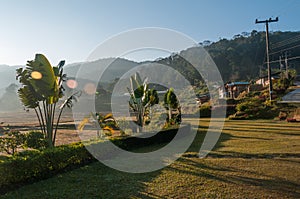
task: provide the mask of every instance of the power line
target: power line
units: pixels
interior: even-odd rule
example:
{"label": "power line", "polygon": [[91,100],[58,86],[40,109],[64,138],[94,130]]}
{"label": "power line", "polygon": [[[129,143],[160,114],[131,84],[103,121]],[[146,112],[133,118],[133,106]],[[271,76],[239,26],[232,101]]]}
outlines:
{"label": "power line", "polygon": [[295,43],[299,41],[300,41],[300,35],[297,35],[297,36],[290,38],[287,39],[276,43],[275,44],[271,44],[271,48],[274,49],[276,49],[290,44]]}
{"label": "power line", "polygon": [[274,47],[284,44],[282,43],[287,43],[292,41],[290,40],[297,40],[300,36],[300,35],[296,35],[296,36],[289,38],[288,38],[284,40],[278,41],[280,42],[272,43],[271,46]]}
{"label": "power line", "polygon": [[[300,56],[296,56],[296,57],[287,58],[286,60],[289,60],[287,61],[291,60],[300,59]],[[277,63],[281,61],[280,58],[279,60],[269,61],[270,65],[272,63]],[[264,63],[267,64],[267,62]]]}
{"label": "power line", "polygon": [[287,48],[283,49],[280,50],[275,52],[269,53],[269,55],[277,54],[278,53],[283,53],[281,52],[285,51],[295,48],[300,47],[300,44],[298,44],[298,45]]}
{"label": "power line", "polygon": [[296,35],[296,36],[288,38],[284,40],[279,41],[271,44],[271,46],[275,46],[280,45],[283,43],[288,42],[290,42],[290,40],[294,40],[299,38],[300,36],[300,35]]}

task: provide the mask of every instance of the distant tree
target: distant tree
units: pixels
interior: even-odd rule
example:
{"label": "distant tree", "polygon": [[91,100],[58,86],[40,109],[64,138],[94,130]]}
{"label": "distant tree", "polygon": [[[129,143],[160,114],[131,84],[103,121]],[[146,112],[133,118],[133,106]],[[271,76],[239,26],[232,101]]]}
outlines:
{"label": "distant tree", "polygon": [[212,41],[208,40],[205,40],[202,42],[203,46],[208,46],[212,44]]}
{"label": "distant tree", "polygon": [[22,108],[20,103],[18,99],[17,91],[18,85],[15,84],[15,83],[11,83],[5,90],[5,93],[3,95],[0,99],[1,109],[3,111],[14,111]]}

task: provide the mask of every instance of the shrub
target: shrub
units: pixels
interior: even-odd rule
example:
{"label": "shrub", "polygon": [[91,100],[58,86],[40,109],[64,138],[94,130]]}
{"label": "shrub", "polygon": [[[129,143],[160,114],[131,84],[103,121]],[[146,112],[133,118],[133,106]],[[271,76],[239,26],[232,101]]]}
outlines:
{"label": "shrub", "polygon": [[266,101],[265,103],[261,98],[257,96],[258,97],[248,98],[244,99],[244,101],[238,104],[236,107],[237,112],[229,117],[229,119],[273,119],[278,116],[279,112],[279,108],[275,105]]}
{"label": "shrub", "polygon": [[8,132],[4,132],[4,134],[1,138],[0,136],[0,152],[4,152],[8,154],[14,154],[16,153],[18,148],[19,148],[23,145],[25,138],[24,134],[23,134],[18,131],[10,131]]}
{"label": "shrub", "polygon": [[[91,148],[93,151],[93,146],[97,149],[96,145],[108,143],[104,141],[95,141],[84,144],[78,143],[51,148],[47,148],[41,151],[35,150],[26,150],[9,157],[0,163],[0,194],[8,191],[14,188],[24,184],[33,182],[50,177],[58,173],[67,171],[89,163],[95,160],[93,156],[88,152],[85,146]],[[168,143],[174,138],[178,130],[179,129],[172,129],[159,132],[153,136],[148,138],[128,137],[115,137],[110,140],[116,145],[126,150],[130,150],[155,144]],[[97,157],[110,157],[114,155],[114,151],[107,151],[111,149],[104,151],[100,151]],[[183,126],[184,130],[189,134],[190,126]],[[101,148],[105,150],[105,146]]]}
{"label": "shrub", "polygon": [[237,111],[245,111],[248,107],[249,104],[247,103],[241,103],[237,105],[236,108]]}
{"label": "shrub", "polygon": [[[111,143],[112,142],[119,147],[126,150],[130,150],[138,148],[152,145],[157,144],[161,144],[170,142],[176,135],[178,131],[178,128],[175,128],[171,129],[163,130],[157,133],[154,133],[153,136],[147,138],[131,137],[116,137],[110,138]],[[186,133],[189,133],[190,129],[190,125],[183,125],[185,126],[181,127]]]}
{"label": "shrub", "polygon": [[203,117],[211,117],[211,107],[209,103],[204,103],[200,108],[200,115],[201,119]]}
{"label": "shrub", "polygon": [[40,150],[46,148],[48,145],[48,143],[43,133],[36,131],[30,131],[26,136],[24,146],[26,147]]}
{"label": "shrub", "polygon": [[284,77],[281,77],[274,85],[274,90],[279,93],[284,93],[286,90],[291,84],[291,80]]}
{"label": "shrub", "polygon": [[85,148],[83,144],[79,143],[74,144],[45,149],[44,151],[27,151],[21,152],[11,157],[7,160],[0,163],[0,189],[3,193],[7,191],[11,188],[22,184],[35,181],[46,178],[52,176],[57,173],[68,170],[75,167],[85,164],[94,160],[94,159]]}

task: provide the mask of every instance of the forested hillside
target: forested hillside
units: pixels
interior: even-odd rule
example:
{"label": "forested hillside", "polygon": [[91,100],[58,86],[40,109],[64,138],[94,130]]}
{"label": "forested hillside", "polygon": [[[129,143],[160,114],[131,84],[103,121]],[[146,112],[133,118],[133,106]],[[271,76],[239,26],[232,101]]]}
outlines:
{"label": "forested hillside", "polygon": [[[265,32],[258,32],[254,30],[250,33],[243,33],[235,36],[231,39],[222,39],[217,42],[211,43],[207,41],[202,44],[212,57],[220,71],[224,81],[245,80],[249,80],[256,78],[260,75],[260,69],[262,69],[262,75],[265,75],[266,67]],[[281,62],[283,66],[284,64],[286,52],[287,54],[289,68],[295,68],[300,73],[300,59],[296,58],[300,55],[300,32],[270,32],[270,58],[271,66],[274,71],[280,69],[279,57],[281,56]]]}
{"label": "forested hillside", "polygon": [[[207,50],[217,66],[220,72],[224,82],[231,81],[249,81],[265,75],[267,74],[266,55],[266,39],[265,32],[258,32],[254,30],[250,33],[243,32],[243,33],[236,35],[231,39],[221,39],[217,42],[205,41],[199,44]],[[272,32],[269,34],[270,40],[270,57],[271,67],[274,72],[280,70],[280,67],[285,70],[285,58],[287,58],[287,62],[290,70],[292,68],[297,70],[298,74],[300,73],[300,32]],[[198,83],[201,78],[195,69],[179,55],[186,52],[188,50],[184,50],[178,54],[174,54],[168,57],[155,61],[159,63],[168,65],[174,68],[181,73],[194,85]],[[279,61],[281,58],[281,65]]]}

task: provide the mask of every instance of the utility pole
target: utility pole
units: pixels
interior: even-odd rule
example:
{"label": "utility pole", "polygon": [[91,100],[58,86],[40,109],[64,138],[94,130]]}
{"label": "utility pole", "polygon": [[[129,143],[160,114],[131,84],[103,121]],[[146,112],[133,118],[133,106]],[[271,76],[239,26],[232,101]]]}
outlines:
{"label": "utility pole", "polygon": [[286,50],[285,53],[285,59],[286,73],[286,78],[288,79],[289,78],[288,69],[288,54]]}
{"label": "utility pole", "polygon": [[279,58],[279,69],[282,74],[283,68],[282,59],[282,55],[280,55]]}
{"label": "utility pole", "polygon": [[272,79],[271,75],[272,76],[269,58],[269,23],[273,22],[277,22],[278,21],[278,17],[276,17],[276,19],[269,18],[268,20],[260,21],[259,22],[257,18],[255,22],[256,24],[261,23],[265,23],[266,27],[266,54],[267,60],[268,76],[269,86],[270,100],[272,100],[273,87],[272,84]]}

